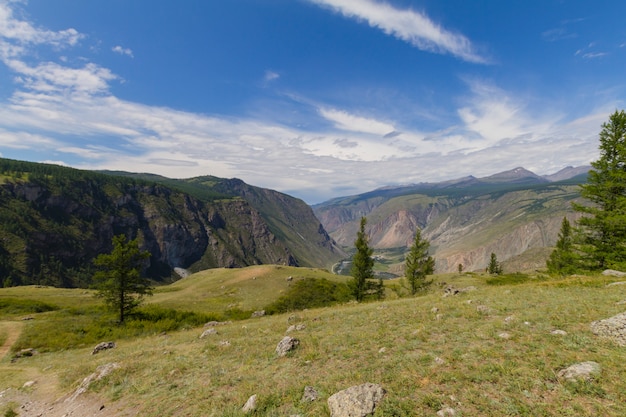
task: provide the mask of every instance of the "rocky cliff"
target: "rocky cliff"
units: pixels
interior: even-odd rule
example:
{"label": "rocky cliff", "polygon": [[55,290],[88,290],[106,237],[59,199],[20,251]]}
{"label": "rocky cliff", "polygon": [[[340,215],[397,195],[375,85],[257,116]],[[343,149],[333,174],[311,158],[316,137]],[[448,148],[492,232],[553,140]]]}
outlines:
{"label": "rocky cliff", "polygon": [[[131,238],[138,238],[141,248],[152,253],[146,274],[156,280],[174,279],[174,269],[197,270],[214,267],[237,267],[258,264],[273,264],[313,266],[323,267],[342,256],[308,206],[290,201],[290,197],[256,189],[259,194],[268,193],[261,210],[244,198],[222,195],[219,199],[203,198],[166,185],[135,178],[108,175],[47,165],[0,160],[0,275],[4,284],[41,284],[63,286],[86,286],[91,281],[93,257],[111,250],[112,236],[123,233]],[[273,225],[280,218],[292,221],[293,231],[285,232]],[[289,233],[304,236],[298,246],[293,245]]]}

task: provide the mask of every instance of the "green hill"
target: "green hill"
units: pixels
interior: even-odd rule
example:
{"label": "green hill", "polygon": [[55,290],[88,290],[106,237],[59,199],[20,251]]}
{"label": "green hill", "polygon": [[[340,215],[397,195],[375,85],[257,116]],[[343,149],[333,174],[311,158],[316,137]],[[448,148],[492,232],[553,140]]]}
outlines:
{"label": "green hill", "polygon": [[[626,296],[626,285],[607,286],[615,278],[578,276],[555,280],[540,276],[516,276],[508,284],[505,277],[497,281],[479,274],[438,275],[431,293],[415,298],[389,299],[383,302],[344,305],[234,321],[217,326],[214,333],[202,338],[202,322],[184,329],[119,338],[103,331],[100,341],[115,340],[117,347],[92,356],[93,343],[80,347],[55,349],[10,361],[16,351],[37,338],[53,338],[53,328],[78,321],[92,299],[82,290],[39,288],[0,288],[0,298],[39,300],[58,308],[52,311],[28,314],[32,320],[22,321],[23,314],[3,314],[0,324],[0,345],[12,352],[0,359],[0,412],[16,411],[20,415],[62,415],[72,411],[72,416],[243,416],[242,406],[251,395],[258,395],[257,416],[307,415],[329,416],[326,400],[336,391],[367,382],[381,384],[387,392],[373,416],[435,415],[445,408],[455,409],[456,415],[487,416],[626,416],[626,350],[618,345],[591,332],[590,323],[622,312]],[[200,313],[232,303],[251,310],[265,304],[289,285],[288,277],[327,276],[323,271],[284,267],[257,266],[238,270],[225,269],[199,273],[160,289],[150,301],[153,306],[183,308]],[[567,381],[558,372],[573,364],[588,361],[598,362],[602,371],[587,381]],[[274,354],[277,343],[287,334],[301,340],[298,348],[283,358]],[[86,388],[86,393],[74,395],[87,377],[106,364],[111,372]],[[317,390],[320,399],[310,402],[302,400],[304,388],[308,386]],[[468,290],[443,298],[444,287]],[[302,325],[288,334],[289,325]],[[387,282],[390,298],[394,281]]]}

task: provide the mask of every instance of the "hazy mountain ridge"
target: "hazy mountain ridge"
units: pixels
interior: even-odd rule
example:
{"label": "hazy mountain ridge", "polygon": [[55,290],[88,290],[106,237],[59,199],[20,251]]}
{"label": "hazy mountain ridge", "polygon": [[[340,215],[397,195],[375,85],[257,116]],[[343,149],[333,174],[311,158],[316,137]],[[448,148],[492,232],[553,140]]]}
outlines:
{"label": "hazy mountain ridge", "polygon": [[571,208],[571,202],[579,197],[579,184],[584,183],[589,167],[569,168],[550,176],[539,176],[520,167],[484,178],[467,177],[440,183],[427,183],[396,187],[388,187],[359,195],[336,199],[314,206],[314,211],[328,232],[340,244],[351,247],[358,228],[358,221],[362,215],[368,218],[368,231],[372,246],[379,249],[405,247],[411,244],[416,227],[421,227],[423,236],[430,240],[432,252],[437,260],[437,272],[455,271],[460,263],[467,270],[483,269],[487,265],[491,252],[496,253],[501,261],[510,259],[534,248],[554,246],[563,216],[574,220],[577,216]]}
{"label": "hazy mountain ridge", "polygon": [[[0,276],[14,284],[50,284],[64,286],[87,285],[92,275],[91,261],[97,254],[110,251],[112,235],[123,233],[132,238],[138,237],[143,248],[152,254],[147,272],[152,278],[163,279],[171,276],[173,268],[187,268],[195,271],[213,267],[236,267],[259,264],[275,264],[323,267],[343,256],[305,203],[300,200],[272,191],[246,186],[243,182],[235,181],[243,191],[230,190],[229,185],[233,181],[206,177],[202,180],[211,184],[193,184],[194,180],[162,180],[166,185],[144,179],[145,175],[111,175],[56,166],[0,159]],[[281,218],[293,221],[288,231],[284,231],[278,224]],[[256,199],[237,197],[238,192],[258,195]],[[194,196],[180,190],[191,185]],[[216,184],[222,184],[218,191],[211,187]],[[295,234],[301,242],[293,244]]]}

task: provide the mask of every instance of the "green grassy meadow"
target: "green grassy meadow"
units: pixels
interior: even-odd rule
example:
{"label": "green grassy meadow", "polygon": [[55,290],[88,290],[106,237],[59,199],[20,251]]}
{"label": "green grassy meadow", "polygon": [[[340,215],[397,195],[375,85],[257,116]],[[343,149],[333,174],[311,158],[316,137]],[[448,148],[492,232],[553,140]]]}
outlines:
{"label": "green grassy meadow", "polygon": [[[480,274],[438,274],[429,293],[413,298],[397,298],[397,280],[385,281],[389,288],[386,301],[346,304],[249,319],[249,312],[261,309],[286,291],[292,281],[308,277],[347,280],[320,270],[270,266],[203,271],[155,291],[144,308],[162,312],[163,321],[189,320],[189,324],[164,330],[146,322],[144,328],[131,322],[120,331],[89,291],[26,287],[0,289],[0,301],[10,299],[14,310],[0,309],[0,346],[8,337],[2,323],[19,323],[21,334],[11,350],[40,345],[41,354],[11,362],[11,354],[0,360],[0,392],[8,388],[20,389],[34,374],[57,381],[58,393],[69,393],[100,365],[115,362],[121,367],[89,389],[107,401],[146,416],[242,416],[241,408],[250,396],[257,393],[259,404],[254,416],[329,416],[326,398],[338,391],[364,382],[380,383],[387,392],[374,416],[433,416],[446,405],[456,410],[458,416],[625,416],[626,412],[626,349],[591,333],[589,323],[624,312],[626,285],[605,286],[619,279],[596,276],[576,276],[559,279],[536,276],[496,280]],[[89,331],[89,319],[104,329],[99,341],[116,340],[117,348],[91,356],[94,339],[64,346],[55,339],[61,328],[81,327]],[[582,361],[596,361],[603,367],[600,376],[588,382],[566,382],[557,377],[558,370]],[[306,328],[288,334],[301,340],[298,348],[285,357],[277,357],[274,350],[291,324],[303,324]],[[201,339],[202,319],[230,319],[230,323],[216,327],[217,333]],[[321,397],[315,402],[301,402],[304,386],[313,386]],[[445,285],[477,289],[443,298]],[[555,329],[564,330],[566,335],[550,334]],[[34,311],[45,304],[53,309]]]}

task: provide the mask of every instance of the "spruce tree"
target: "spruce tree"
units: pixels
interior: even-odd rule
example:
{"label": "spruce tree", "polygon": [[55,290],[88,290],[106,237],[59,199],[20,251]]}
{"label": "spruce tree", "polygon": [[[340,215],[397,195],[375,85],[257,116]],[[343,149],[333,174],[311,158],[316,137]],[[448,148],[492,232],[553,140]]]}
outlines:
{"label": "spruce tree", "polygon": [[497,259],[497,257],[495,253],[491,253],[490,257],[490,261],[487,268],[487,272],[492,275],[500,275],[503,271],[501,264]]}
{"label": "spruce tree", "polygon": [[572,274],[578,270],[579,261],[576,251],[575,253],[573,230],[569,221],[565,216],[562,221],[561,227],[555,249],[554,249],[546,263],[547,268],[550,273],[563,275]]}
{"label": "spruce tree", "polygon": [[428,254],[430,243],[421,237],[421,230],[417,228],[414,241],[405,260],[405,276],[409,284],[409,288],[412,295],[414,295],[419,291],[424,291],[432,284],[432,280],[427,280],[426,277],[434,272],[435,260]]}
{"label": "spruce tree", "polygon": [[123,323],[125,319],[135,308],[139,306],[144,296],[152,294],[152,290],[147,279],[141,277],[140,270],[144,261],[150,257],[150,253],[146,251],[140,251],[137,240],[127,241],[124,234],[113,237],[113,248],[110,254],[99,254],[94,261],[95,265],[102,268],[94,274],[94,280],[97,284],[97,296],[103,298],[106,304],[118,313],[119,322]]}
{"label": "spruce tree", "polygon": [[355,244],[356,251],[354,257],[353,255],[351,273],[353,278],[352,283],[352,288],[355,298],[359,303],[363,300],[369,287],[368,280],[373,278],[373,271],[374,261],[372,257],[373,251],[369,246],[368,237],[365,232],[366,218],[362,217],[360,221],[360,227]]}
{"label": "spruce tree", "polygon": [[626,113],[622,110],[615,111],[603,125],[599,135],[599,144],[600,155],[599,159],[591,163],[593,169],[589,171],[587,183],[581,186],[581,195],[592,203],[588,205],[575,204],[573,209],[584,214],[578,223],[583,233],[583,238],[581,248],[587,268],[593,270],[600,270],[609,268],[616,269],[626,268]]}

